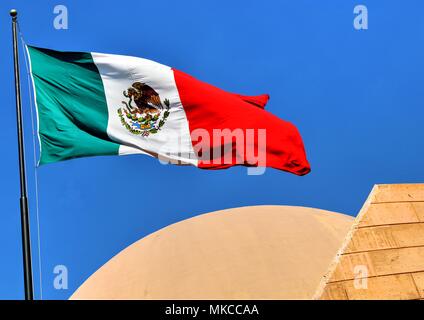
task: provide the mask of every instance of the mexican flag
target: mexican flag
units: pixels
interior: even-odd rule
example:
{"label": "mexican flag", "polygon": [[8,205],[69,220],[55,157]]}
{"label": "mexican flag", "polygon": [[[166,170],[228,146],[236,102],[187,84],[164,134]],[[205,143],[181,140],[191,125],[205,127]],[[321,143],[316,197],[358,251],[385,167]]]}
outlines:
{"label": "mexican flag", "polygon": [[307,174],[310,170],[301,137],[296,127],[264,110],[269,95],[249,96],[230,93],[198,80],[176,69],[142,58],[110,54],[78,52],[63,52],[27,46],[38,117],[38,133],[41,147],[40,164],[44,164],[81,157],[109,155],[143,154],[158,158],[162,161],[177,164],[188,164],[207,169],[221,169],[237,165],[271,167],[300,175]]}

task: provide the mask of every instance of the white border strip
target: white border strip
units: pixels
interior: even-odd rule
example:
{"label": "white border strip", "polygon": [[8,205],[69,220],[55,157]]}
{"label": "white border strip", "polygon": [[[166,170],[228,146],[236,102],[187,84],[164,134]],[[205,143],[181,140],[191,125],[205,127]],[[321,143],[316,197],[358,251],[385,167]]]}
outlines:
{"label": "white border strip", "polygon": [[39,158],[37,162],[37,168],[40,164],[42,152],[42,148],[39,130],[39,115],[38,111],[37,98],[35,84],[32,71],[31,57],[28,49],[28,45],[25,44],[26,51],[28,59],[30,77],[31,77],[32,86],[33,90],[33,94],[35,109],[36,113],[37,125],[36,131],[37,129],[37,134],[39,146]]}

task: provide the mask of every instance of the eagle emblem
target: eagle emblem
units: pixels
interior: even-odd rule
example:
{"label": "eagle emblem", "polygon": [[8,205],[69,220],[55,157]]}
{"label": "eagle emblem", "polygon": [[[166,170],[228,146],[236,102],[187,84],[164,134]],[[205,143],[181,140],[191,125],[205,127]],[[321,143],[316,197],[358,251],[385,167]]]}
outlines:
{"label": "eagle emblem", "polygon": [[136,135],[141,135],[145,137],[156,133],[161,130],[170,114],[170,103],[168,99],[164,99],[162,103],[160,96],[153,88],[146,84],[141,82],[134,82],[128,89],[123,91],[123,95],[127,99],[121,103],[125,106],[118,108],[118,114],[122,124],[127,130]]}

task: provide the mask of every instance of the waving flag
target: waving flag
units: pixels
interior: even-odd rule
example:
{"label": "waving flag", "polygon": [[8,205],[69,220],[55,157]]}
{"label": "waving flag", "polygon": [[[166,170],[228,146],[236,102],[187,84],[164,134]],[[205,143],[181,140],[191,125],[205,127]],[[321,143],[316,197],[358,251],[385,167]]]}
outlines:
{"label": "waving flag", "polygon": [[220,169],[238,165],[271,167],[300,175],[307,174],[310,170],[301,137],[296,127],[264,110],[269,95],[247,96],[230,93],[198,80],[182,72],[152,61],[135,57],[96,53],[72,52],[62,52],[28,46],[38,117],[38,130],[41,148],[40,165],[80,157],[107,155],[145,154],[176,164],[189,164],[206,169]]}

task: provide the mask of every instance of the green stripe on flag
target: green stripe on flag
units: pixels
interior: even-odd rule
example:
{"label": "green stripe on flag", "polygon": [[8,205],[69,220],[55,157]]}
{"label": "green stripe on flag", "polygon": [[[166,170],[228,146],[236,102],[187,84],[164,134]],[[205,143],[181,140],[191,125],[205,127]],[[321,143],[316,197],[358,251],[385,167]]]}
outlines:
{"label": "green stripe on flag", "polygon": [[111,141],[107,134],[108,116],[108,109],[101,77],[90,53],[76,52],[61,52],[28,46],[39,121],[39,133],[41,148],[40,164],[50,163],[80,157],[118,154],[119,144]]}

